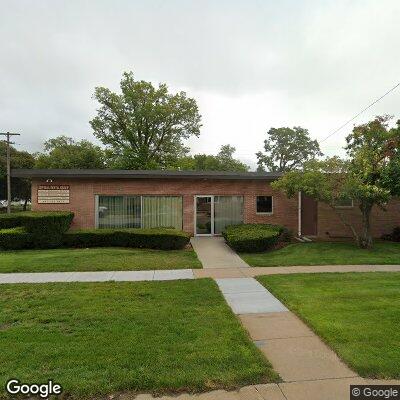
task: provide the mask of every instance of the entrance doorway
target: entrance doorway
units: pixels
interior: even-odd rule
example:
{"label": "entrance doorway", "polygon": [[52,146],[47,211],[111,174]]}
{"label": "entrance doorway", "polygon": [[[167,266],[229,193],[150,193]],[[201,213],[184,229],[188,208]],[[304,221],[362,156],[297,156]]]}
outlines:
{"label": "entrance doorway", "polygon": [[205,236],[220,235],[227,225],[238,224],[243,223],[243,196],[227,196],[205,195],[197,195],[195,198],[195,234],[199,236]]}

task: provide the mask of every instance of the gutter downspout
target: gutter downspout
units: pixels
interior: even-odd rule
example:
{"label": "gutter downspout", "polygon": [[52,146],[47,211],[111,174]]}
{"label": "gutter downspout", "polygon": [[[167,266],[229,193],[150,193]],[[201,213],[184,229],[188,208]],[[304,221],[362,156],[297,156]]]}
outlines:
{"label": "gutter downspout", "polygon": [[299,191],[298,194],[298,237],[301,237],[302,235],[302,219],[301,215],[302,211],[302,206],[301,191]]}

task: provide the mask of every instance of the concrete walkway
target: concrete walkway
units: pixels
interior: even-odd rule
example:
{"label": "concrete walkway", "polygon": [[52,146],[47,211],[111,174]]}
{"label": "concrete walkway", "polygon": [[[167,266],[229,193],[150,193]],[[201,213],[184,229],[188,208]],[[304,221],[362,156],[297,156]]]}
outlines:
{"label": "concrete walkway", "polygon": [[400,265],[364,265],[348,266],[338,265],[336,266],[271,267],[255,268],[225,268],[191,269],[161,270],[139,271],[104,271],[82,272],[61,272],[15,273],[0,273],[0,284],[13,283],[39,283],[62,282],[94,282],[117,281],[157,281],[181,279],[208,278],[218,279],[229,278],[250,278],[261,275],[304,273],[337,272],[400,272]]}
{"label": "concrete walkway", "polygon": [[0,284],[15,283],[39,283],[62,282],[85,282],[128,281],[160,281],[186,279],[194,279],[193,269],[178,269],[176,270],[161,270],[139,271],[109,271],[87,272],[59,272],[37,273],[6,273],[0,274]]}
{"label": "concrete walkway", "polygon": [[197,278],[203,278],[207,277],[216,279],[221,278],[229,278],[252,277],[264,275],[286,274],[309,273],[320,273],[353,272],[400,272],[400,265],[325,265],[323,266],[301,266],[279,267],[262,267],[240,268],[219,268],[197,269],[193,270],[194,276]]}
{"label": "concrete walkway", "polygon": [[205,269],[212,268],[249,268],[249,265],[242,260],[230,247],[226,245],[224,238],[220,237],[192,237],[191,242],[192,246]]}

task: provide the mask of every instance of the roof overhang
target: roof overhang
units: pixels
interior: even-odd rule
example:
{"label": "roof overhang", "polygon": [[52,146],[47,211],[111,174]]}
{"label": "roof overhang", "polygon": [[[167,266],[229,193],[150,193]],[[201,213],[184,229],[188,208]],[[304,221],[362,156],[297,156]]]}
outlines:
{"label": "roof overhang", "polygon": [[159,170],[121,170],[99,169],[12,169],[11,176],[21,178],[33,178],[52,179],[56,178],[73,179],[165,179],[197,179],[202,180],[206,179],[215,180],[265,180],[270,181],[275,180],[282,176],[282,173],[270,172],[237,172],[215,171],[181,171]]}

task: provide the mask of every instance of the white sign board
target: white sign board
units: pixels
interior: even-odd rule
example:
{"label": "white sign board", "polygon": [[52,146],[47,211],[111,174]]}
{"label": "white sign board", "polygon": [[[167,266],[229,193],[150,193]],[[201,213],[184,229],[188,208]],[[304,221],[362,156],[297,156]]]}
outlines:
{"label": "white sign board", "polygon": [[69,204],[70,200],[70,189],[69,185],[39,185],[37,194],[38,204]]}

